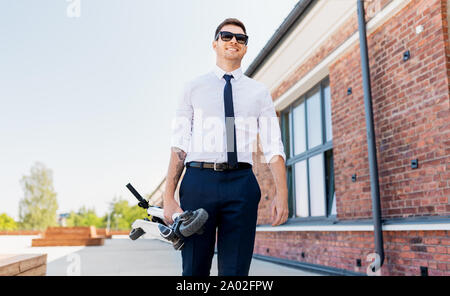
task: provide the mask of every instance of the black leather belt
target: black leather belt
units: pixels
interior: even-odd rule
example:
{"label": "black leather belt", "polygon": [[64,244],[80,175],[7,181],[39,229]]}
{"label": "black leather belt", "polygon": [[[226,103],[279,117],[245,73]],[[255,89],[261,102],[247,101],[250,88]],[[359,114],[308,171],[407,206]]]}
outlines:
{"label": "black leather belt", "polygon": [[229,167],[227,163],[222,163],[202,162],[193,162],[195,161],[186,163],[186,167],[203,168],[210,169],[214,169],[212,170],[216,171],[235,170],[252,168],[252,165],[248,163],[242,162],[238,162],[237,167],[233,168]]}

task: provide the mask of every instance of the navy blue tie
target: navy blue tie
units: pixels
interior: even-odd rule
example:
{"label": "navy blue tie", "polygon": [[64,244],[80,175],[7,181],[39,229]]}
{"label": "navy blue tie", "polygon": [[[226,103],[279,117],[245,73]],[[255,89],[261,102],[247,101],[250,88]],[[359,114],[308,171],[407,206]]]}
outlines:
{"label": "navy blue tie", "polygon": [[228,166],[235,168],[237,165],[237,160],[236,137],[235,128],[234,119],[235,121],[234,114],[232,91],[231,79],[234,76],[225,74],[223,77],[227,81],[224,90],[224,98],[225,120],[226,126],[227,144],[227,148]]}

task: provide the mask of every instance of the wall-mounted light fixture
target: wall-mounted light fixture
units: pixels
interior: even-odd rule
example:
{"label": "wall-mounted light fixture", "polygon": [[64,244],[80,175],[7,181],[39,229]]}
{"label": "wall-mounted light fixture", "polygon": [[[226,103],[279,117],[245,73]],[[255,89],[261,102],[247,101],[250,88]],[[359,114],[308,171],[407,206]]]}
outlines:
{"label": "wall-mounted light fixture", "polygon": [[403,57],[403,61],[406,61],[410,59],[410,52],[408,49],[405,53],[404,51]]}

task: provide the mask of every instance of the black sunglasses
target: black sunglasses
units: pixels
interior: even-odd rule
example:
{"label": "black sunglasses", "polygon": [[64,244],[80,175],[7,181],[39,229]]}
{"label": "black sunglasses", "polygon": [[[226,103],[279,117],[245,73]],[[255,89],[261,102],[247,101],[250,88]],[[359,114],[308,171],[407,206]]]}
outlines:
{"label": "black sunglasses", "polygon": [[236,40],[239,44],[243,44],[247,45],[248,40],[248,36],[244,34],[236,34],[226,31],[220,31],[216,36],[215,40],[218,40],[219,34],[221,37],[222,41],[227,42],[231,40],[232,40],[233,36],[237,39]]}

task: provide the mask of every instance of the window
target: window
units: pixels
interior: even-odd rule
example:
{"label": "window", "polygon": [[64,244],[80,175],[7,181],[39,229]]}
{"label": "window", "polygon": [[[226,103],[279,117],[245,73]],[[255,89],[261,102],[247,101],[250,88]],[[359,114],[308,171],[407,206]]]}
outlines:
{"label": "window", "polygon": [[336,215],[336,207],[334,187],[334,173],[332,143],[331,102],[329,80],[325,79],[281,112],[283,142],[285,147],[289,196],[289,205],[290,217],[306,218],[317,217],[327,217]]}

